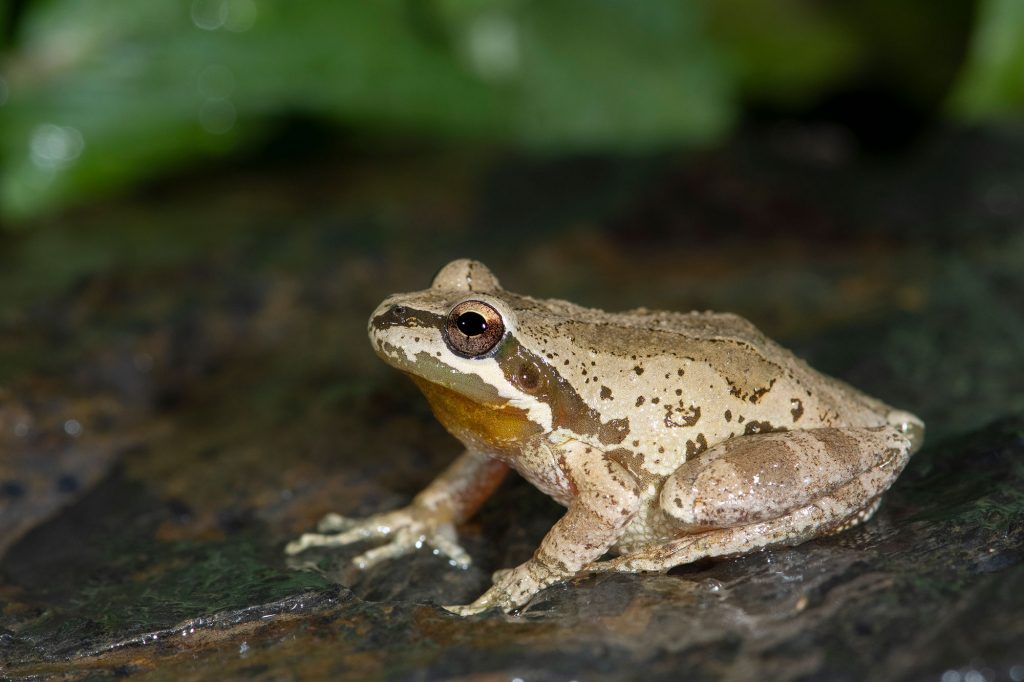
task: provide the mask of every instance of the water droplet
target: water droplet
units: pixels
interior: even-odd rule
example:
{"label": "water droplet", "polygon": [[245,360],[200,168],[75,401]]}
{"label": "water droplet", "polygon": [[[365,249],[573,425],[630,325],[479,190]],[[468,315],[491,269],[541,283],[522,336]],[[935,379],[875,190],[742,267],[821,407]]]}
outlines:
{"label": "water droplet", "polygon": [[250,648],[246,641],[243,641],[239,648],[239,656],[245,657],[248,653]]}
{"label": "water droplet", "polygon": [[32,132],[29,144],[31,159],[36,166],[45,170],[57,170],[67,166],[81,155],[84,145],[84,140],[80,132],[74,128],[47,123],[37,126]]}
{"label": "water droplet", "polygon": [[227,20],[229,11],[228,3],[224,0],[194,0],[191,9],[191,17],[194,25],[201,29],[211,31],[221,28]]}
{"label": "water droplet", "polygon": [[77,437],[81,435],[83,429],[81,423],[76,419],[72,419],[65,420],[63,427],[66,434],[73,437]]}
{"label": "water droplet", "polygon": [[1009,670],[1009,676],[1012,682],[1024,682],[1024,664],[1017,664],[1012,666]]}

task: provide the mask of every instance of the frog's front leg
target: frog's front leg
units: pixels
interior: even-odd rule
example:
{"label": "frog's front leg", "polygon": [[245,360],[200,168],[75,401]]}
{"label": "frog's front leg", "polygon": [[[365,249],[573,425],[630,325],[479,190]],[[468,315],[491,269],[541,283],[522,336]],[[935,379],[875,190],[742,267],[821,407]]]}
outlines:
{"label": "frog's front leg", "polygon": [[286,546],[286,553],[292,555],[313,547],[335,547],[373,539],[388,539],[386,543],[357,556],[352,562],[359,568],[366,569],[386,559],[402,556],[426,545],[448,558],[452,564],[465,568],[471,563],[470,557],[458,543],[455,525],[469,518],[493,492],[508,472],[508,465],[487,456],[467,451],[453,463],[406,507],[361,519],[353,519],[334,514],[326,515],[318,525],[318,533],[306,533]]}
{"label": "frog's front leg", "polygon": [[471,604],[444,607],[452,612],[462,615],[475,614],[495,607],[510,611],[527,603],[533,596],[546,587],[571,577],[608,551],[634,516],[639,506],[639,485],[628,471],[599,451],[576,441],[571,441],[559,448],[560,464],[576,494],[563,517],[552,526],[531,559],[513,569],[497,572],[493,586]]}
{"label": "frog's front leg", "polygon": [[660,571],[708,557],[740,554],[770,545],[793,544],[821,535],[840,531],[867,519],[877,509],[879,498],[905,466],[916,445],[910,433],[898,425],[872,428],[826,428],[755,435],[729,439],[679,467],[662,487],[660,509],[678,524],[678,535],[649,545],[628,548],[624,556],[590,566],[586,571]]}

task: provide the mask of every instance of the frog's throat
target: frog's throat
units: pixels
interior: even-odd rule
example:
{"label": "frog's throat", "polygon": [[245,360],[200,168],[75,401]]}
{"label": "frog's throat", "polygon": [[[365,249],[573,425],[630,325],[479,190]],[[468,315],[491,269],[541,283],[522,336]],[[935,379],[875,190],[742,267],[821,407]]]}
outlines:
{"label": "frog's throat", "polygon": [[530,419],[526,410],[511,405],[496,396],[494,401],[471,398],[443,385],[431,382],[415,374],[407,373],[427,398],[435,416],[448,431],[472,450],[510,457],[517,455],[527,440],[543,433],[542,427]]}

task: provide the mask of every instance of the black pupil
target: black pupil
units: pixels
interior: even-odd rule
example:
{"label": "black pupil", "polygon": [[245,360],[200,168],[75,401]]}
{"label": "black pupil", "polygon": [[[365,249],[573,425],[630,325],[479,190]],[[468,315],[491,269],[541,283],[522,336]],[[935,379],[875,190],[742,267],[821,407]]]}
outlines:
{"label": "black pupil", "polygon": [[484,317],[478,313],[470,311],[460,314],[457,320],[457,326],[460,331],[467,336],[476,336],[482,334],[487,328],[487,323]]}

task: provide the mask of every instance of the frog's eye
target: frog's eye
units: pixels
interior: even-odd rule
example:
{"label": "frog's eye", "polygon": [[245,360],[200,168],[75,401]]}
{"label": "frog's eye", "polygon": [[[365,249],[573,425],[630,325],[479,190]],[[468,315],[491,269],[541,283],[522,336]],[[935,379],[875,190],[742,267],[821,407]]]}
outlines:
{"label": "frog's eye", "polygon": [[504,323],[500,314],[495,308],[481,301],[469,300],[456,305],[448,314],[445,329],[445,339],[453,352],[464,357],[474,357],[482,355],[493,349],[501,339],[505,331]]}

